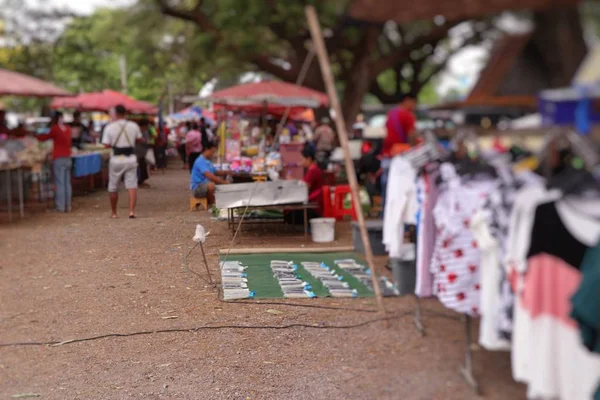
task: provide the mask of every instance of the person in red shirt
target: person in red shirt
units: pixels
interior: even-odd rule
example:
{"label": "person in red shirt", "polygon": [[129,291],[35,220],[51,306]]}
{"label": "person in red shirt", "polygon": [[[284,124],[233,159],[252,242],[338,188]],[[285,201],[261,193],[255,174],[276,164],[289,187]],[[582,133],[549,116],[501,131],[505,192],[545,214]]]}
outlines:
{"label": "person in red shirt", "polygon": [[381,185],[382,207],[385,207],[385,203],[387,188],[387,181],[391,159],[409,148],[410,146],[415,144],[416,138],[415,132],[416,122],[416,117],[414,113],[417,104],[415,96],[407,95],[399,105],[388,113],[386,125],[387,133],[383,143],[381,155]]}
{"label": "person in red shirt", "polygon": [[53,139],[53,152],[52,156],[53,162],[53,173],[56,193],[55,196],[56,209],[60,212],[70,212],[72,201],[71,172],[72,167],[71,152],[72,141],[71,128],[64,123],[62,112],[56,112],[52,120],[50,132],[46,135],[41,135],[37,136],[38,140],[43,141]]}
{"label": "person in red shirt", "polygon": [[[317,218],[321,217],[323,208],[323,190],[324,180],[322,171],[315,160],[315,152],[310,146],[306,146],[302,152],[302,160],[301,164],[305,169],[305,174],[302,180],[308,187],[309,197],[309,202],[318,204],[318,210],[308,209],[308,219]],[[288,223],[302,224],[303,222],[304,214],[302,210],[297,210],[290,212],[286,212],[285,217],[285,221]]]}

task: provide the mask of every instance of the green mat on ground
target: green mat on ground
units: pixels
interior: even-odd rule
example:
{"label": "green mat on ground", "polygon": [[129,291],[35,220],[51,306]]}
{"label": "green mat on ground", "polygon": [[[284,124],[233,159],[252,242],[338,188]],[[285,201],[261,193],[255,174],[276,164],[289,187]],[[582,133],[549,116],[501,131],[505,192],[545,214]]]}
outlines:
{"label": "green mat on ground", "polygon": [[[298,273],[301,277],[301,279],[311,284],[314,293],[319,297],[325,297],[330,296],[329,291],[323,285],[320,280],[314,277],[302,267],[301,262],[325,262],[326,265],[336,270],[337,274],[344,277],[343,281],[348,283],[352,289],[356,289],[359,297],[373,297],[374,293],[366,286],[350,274],[335,265],[334,261],[342,259],[353,259],[364,265],[365,261],[356,253],[270,253],[266,254],[253,254],[229,255],[227,261],[239,261],[243,265],[248,267],[246,271],[248,276],[248,288],[256,293],[256,298],[284,298],[283,293],[276,278],[273,275],[270,265],[272,260],[291,261],[298,266]],[[221,256],[221,261],[224,261],[224,256]]]}

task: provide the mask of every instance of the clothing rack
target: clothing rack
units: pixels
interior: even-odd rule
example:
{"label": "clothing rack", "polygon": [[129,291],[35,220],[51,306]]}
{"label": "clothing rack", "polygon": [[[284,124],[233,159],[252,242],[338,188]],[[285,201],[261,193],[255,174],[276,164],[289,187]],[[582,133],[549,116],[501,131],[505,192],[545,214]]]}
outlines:
{"label": "clothing rack", "polygon": [[468,384],[470,385],[477,395],[482,395],[480,386],[478,382],[475,378],[473,374],[472,361],[472,318],[468,315],[463,316],[465,331],[466,346],[465,353],[465,363],[458,368],[460,372]]}
{"label": "clothing rack", "polygon": [[[432,132],[426,132],[424,135],[426,143],[402,155],[404,156],[416,170],[433,161],[438,160],[446,155],[438,140]],[[465,340],[465,346],[464,364],[459,367],[459,371],[467,383],[474,391],[478,396],[481,395],[481,388],[473,373],[472,350],[472,317],[465,314],[461,318],[464,324]],[[469,141],[475,145],[476,151],[481,151],[474,131],[462,130],[457,135],[453,141],[452,146],[455,151],[465,142]],[[419,296],[415,295],[415,310],[413,321],[416,329],[422,337],[426,337],[426,331],[422,321],[422,310]],[[415,232],[410,238],[412,243],[417,243]]]}

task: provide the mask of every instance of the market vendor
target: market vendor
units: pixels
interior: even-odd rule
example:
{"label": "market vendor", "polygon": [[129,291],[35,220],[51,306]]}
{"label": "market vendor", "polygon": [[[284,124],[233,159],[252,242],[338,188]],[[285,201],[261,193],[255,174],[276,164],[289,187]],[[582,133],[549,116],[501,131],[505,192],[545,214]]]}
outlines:
{"label": "market vendor", "polygon": [[71,174],[72,162],[71,158],[72,136],[71,129],[68,125],[64,123],[62,112],[56,112],[52,120],[50,131],[47,135],[38,135],[37,140],[44,141],[51,139],[53,140],[53,151],[52,155],[53,161],[53,173],[56,193],[55,198],[56,210],[59,212],[71,212],[72,191],[71,182]]}
{"label": "market vendor", "polygon": [[72,137],[72,146],[79,149],[83,149],[83,144],[92,142],[88,128],[82,123],[80,111],[75,111],[73,115],[73,120],[70,125],[71,129]]}
{"label": "market vendor", "polygon": [[[305,169],[306,171],[302,180],[308,187],[309,197],[309,202],[317,204],[318,206],[317,210],[311,209],[308,210],[308,219],[317,218],[322,217],[323,207],[323,192],[324,180],[322,171],[315,160],[315,152],[313,148],[306,145],[302,152],[302,159],[301,164]],[[295,211],[286,212],[284,218],[287,223],[295,223],[299,224],[303,223],[304,211],[302,210],[293,210]]]}
{"label": "market vendor", "polygon": [[10,131],[6,123],[6,111],[2,108],[0,106],[0,135],[9,135]]}
{"label": "market vendor", "polygon": [[217,171],[212,162],[211,161],[213,158],[216,151],[216,144],[212,142],[207,142],[201,155],[195,161],[191,171],[190,188],[193,196],[197,198],[207,198],[208,204],[209,206],[215,203],[215,185],[228,184],[229,182],[222,178],[228,175],[228,171]]}
{"label": "market vendor", "polygon": [[399,105],[388,113],[386,125],[387,134],[383,142],[383,148],[381,154],[381,169],[380,173],[382,204],[385,210],[388,176],[392,158],[400,154],[416,144],[417,137],[415,133],[416,125],[416,119],[415,112],[417,104],[415,96],[410,94],[405,96]]}

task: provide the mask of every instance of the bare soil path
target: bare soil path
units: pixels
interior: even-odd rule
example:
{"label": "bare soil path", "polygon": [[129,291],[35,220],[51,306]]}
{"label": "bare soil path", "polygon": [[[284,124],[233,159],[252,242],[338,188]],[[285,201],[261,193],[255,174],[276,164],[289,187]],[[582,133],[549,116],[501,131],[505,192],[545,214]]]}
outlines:
{"label": "bare soil path", "polygon": [[[0,225],[0,343],[61,341],[110,333],[127,333],[181,328],[185,331],[103,339],[57,346],[22,346],[0,347],[0,400],[25,393],[39,394],[41,399],[428,399],[477,399],[457,371],[464,352],[464,330],[456,315],[443,309],[435,300],[424,301],[426,338],[419,337],[408,314],[414,308],[414,298],[386,299],[386,307],[396,317],[387,329],[382,321],[352,329],[291,328],[287,329],[235,329],[187,330],[199,326],[351,325],[377,318],[375,313],[272,305],[224,303],[216,298],[215,291],[196,275],[183,268],[184,255],[192,248],[195,225],[200,222],[211,232],[207,245],[208,259],[215,276],[217,269],[217,249],[227,247],[231,239],[226,223],[212,220],[206,212],[188,212],[187,171],[171,169],[164,175],[151,176],[152,189],[141,190],[137,220],[126,219],[126,197],[121,197],[121,220],[110,220],[107,193],[98,193],[75,199],[73,214],[37,214],[13,225]],[[474,367],[487,399],[524,399],[524,389],[511,380],[509,353],[476,352]],[[245,233],[240,246],[301,246],[302,234],[282,235],[259,230]],[[294,303],[374,310],[374,300],[347,300],[319,299]],[[205,275],[199,250],[190,257],[190,268]],[[337,245],[350,244],[349,228],[343,227]],[[266,312],[272,308],[283,312],[277,316]]]}

